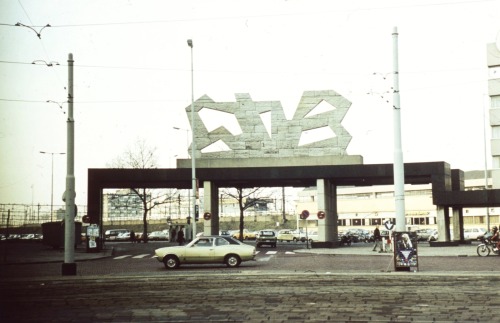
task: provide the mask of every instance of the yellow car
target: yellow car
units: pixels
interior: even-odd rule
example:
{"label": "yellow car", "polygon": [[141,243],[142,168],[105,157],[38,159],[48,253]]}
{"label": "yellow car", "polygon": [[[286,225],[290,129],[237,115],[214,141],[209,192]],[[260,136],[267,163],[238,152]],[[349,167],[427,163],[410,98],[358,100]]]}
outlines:
{"label": "yellow car", "polygon": [[[252,232],[246,229],[244,229],[243,232],[243,240],[252,240],[256,239],[256,233],[254,232]],[[239,230],[235,232],[234,232],[232,236],[234,238],[239,240],[240,238],[240,232]]]}
{"label": "yellow car", "polygon": [[290,241],[296,242],[299,240],[297,236],[294,231],[287,229],[283,229],[278,232],[277,239],[278,241],[283,242],[283,241],[292,242]]}
{"label": "yellow car", "polygon": [[256,255],[256,250],[254,246],[247,245],[231,237],[225,236],[201,236],[184,246],[164,247],[155,250],[155,257],[158,261],[163,263],[167,269],[173,269],[177,268],[182,264],[226,264],[227,267],[238,267],[242,262],[247,261],[254,260]]}

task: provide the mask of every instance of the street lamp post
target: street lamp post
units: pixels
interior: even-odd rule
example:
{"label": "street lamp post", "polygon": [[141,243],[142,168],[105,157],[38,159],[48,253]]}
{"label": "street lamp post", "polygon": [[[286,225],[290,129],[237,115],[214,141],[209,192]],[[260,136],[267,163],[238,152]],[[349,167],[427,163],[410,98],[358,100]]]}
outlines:
{"label": "street lamp post", "polygon": [[188,45],[191,49],[191,126],[192,138],[191,149],[192,171],[192,212],[193,216],[192,221],[192,238],[196,237],[196,198],[197,200],[196,191],[196,183],[195,152],[195,125],[194,102],[194,84],[193,61],[193,43],[191,39],[187,40]]}
{"label": "street lamp post", "polygon": [[39,153],[46,154],[50,154],[51,156],[51,213],[50,211],[51,217],[51,223],[53,220],[53,193],[54,169],[54,156],[55,154],[59,155],[63,155],[66,153],[60,152],[56,152],[58,153],[52,152],[39,151],[41,152]]}

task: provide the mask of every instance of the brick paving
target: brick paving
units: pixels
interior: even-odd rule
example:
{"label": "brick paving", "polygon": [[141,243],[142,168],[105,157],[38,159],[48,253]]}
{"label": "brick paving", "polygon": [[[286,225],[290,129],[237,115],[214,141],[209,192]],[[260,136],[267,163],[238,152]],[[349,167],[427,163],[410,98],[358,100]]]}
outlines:
{"label": "brick paving", "polygon": [[463,275],[404,273],[378,274],[333,274],[329,275],[276,273],[247,274],[243,273],[214,274],[207,276],[191,274],[185,275],[168,275],[152,277],[135,276],[131,277],[105,277],[34,279],[20,279],[14,282],[0,281],[1,296],[0,301],[0,322],[56,321],[63,322],[100,322],[192,322],[491,322],[498,321],[496,313],[500,300],[498,287],[500,276],[491,274]]}

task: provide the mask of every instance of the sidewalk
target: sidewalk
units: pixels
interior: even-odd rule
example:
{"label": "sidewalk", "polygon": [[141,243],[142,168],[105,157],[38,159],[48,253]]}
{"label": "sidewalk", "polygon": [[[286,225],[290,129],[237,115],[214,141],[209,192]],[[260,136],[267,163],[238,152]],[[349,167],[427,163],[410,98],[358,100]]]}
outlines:
{"label": "sidewalk", "polygon": [[[0,265],[9,264],[17,264],[24,263],[28,264],[43,263],[49,263],[64,262],[64,249],[55,249],[40,242],[8,242],[2,241],[0,244]],[[85,245],[81,244],[75,249],[74,256],[75,262],[94,260],[112,256],[113,251],[112,247],[105,247],[102,251],[93,253],[88,253]]]}
{"label": "sidewalk", "polygon": [[[427,243],[419,243],[417,246],[418,255],[421,257],[432,256],[471,257],[477,256],[477,247],[478,243],[474,242],[474,243],[465,245],[432,247]],[[309,249],[304,249],[294,250],[294,252],[299,253],[332,254],[330,255],[358,255],[373,256],[377,255],[384,256],[392,256],[394,252],[379,253],[377,249],[374,253],[373,248],[373,243],[356,243],[349,246],[345,246],[338,248],[329,249],[325,248]]]}

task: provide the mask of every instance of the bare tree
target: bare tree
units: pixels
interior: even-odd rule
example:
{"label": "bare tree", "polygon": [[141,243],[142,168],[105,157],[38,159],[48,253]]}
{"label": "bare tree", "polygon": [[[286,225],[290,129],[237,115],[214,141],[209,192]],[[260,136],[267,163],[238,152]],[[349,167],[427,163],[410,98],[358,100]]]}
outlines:
{"label": "bare tree", "polygon": [[[134,147],[126,150],[123,155],[116,158],[108,167],[117,168],[125,168],[144,169],[157,168],[156,149],[148,146],[144,140],[137,140]],[[143,215],[143,230],[142,239],[146,244],[148,240],[147,234],[148,230],[148,224],[147,217],[151,210],[155,207],[163,204],[170,203],[174,200],[175,190],[155,190],[144,187],[140,188],[130,188],[130,190],[138,196],[142,205]]]}
{"label": "bare tree", "polygon": [[264,194],[266,188],[244,188],[238,187],[233,189],[225,189],[222,194],[234,199],[238,202],[240,219],[239,224],[239,240],[243,241],[244,237],[243,233],[244,229],[244,211],[256,206],[261,203],[267,203],[271,196],[271,194]]}

